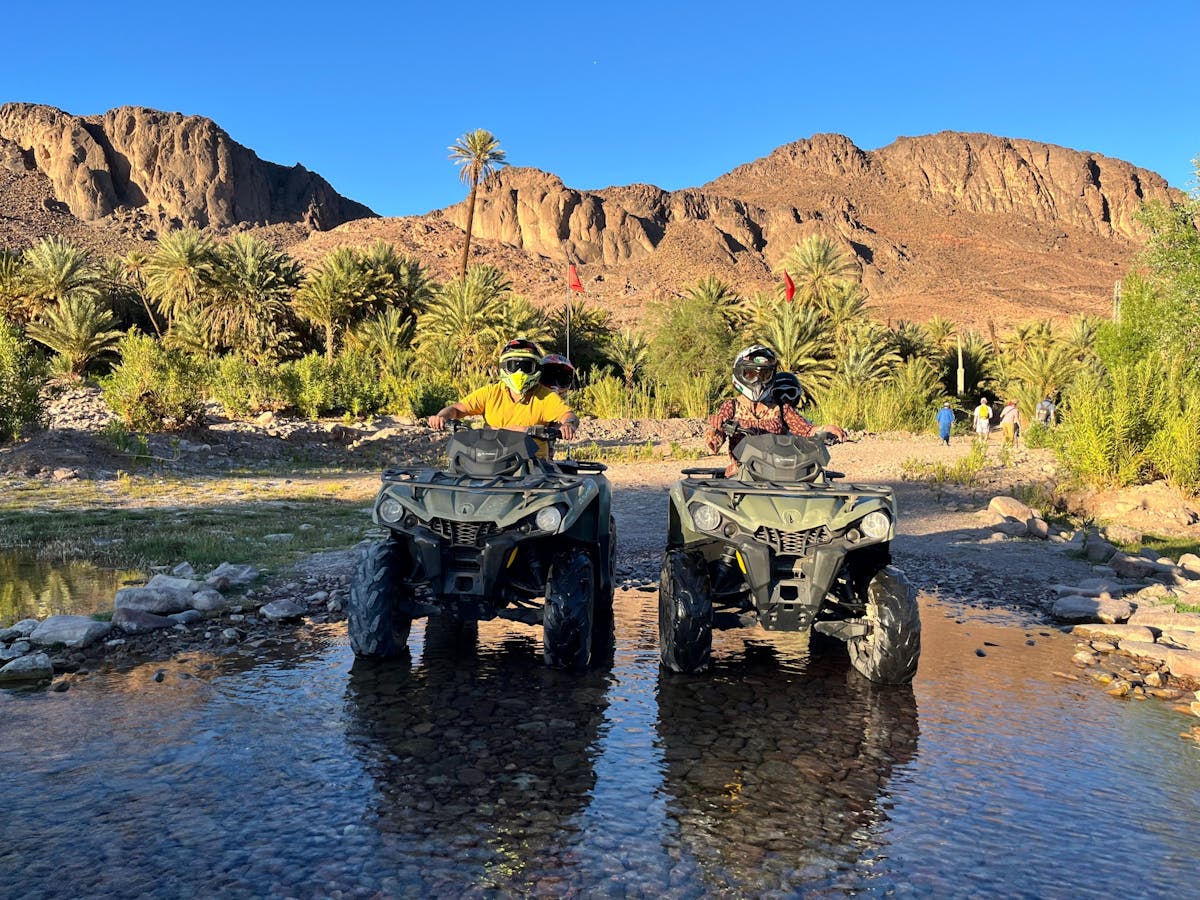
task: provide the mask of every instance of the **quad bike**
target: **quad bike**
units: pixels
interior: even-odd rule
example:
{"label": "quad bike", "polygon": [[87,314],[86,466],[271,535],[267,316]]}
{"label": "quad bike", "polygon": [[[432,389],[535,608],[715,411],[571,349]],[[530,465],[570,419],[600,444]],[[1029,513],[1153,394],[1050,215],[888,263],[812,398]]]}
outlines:
{"label": "quad bike", "polygon": [[743,436],[734,452],[739,474],[727,478],[724,469],[686,468],[671,490],[668,543],[659,591],[660,650],[663,667],[678,672],[698,672],[710,665],[712,630],[756,623],[770,631],[813,631],[845,641],[852,666],[874,683],[907,683],[915,676],[920,652],[919,606],[903,573],[890,564],[896,512],[890,487],[832,483],[843,475],[826,469],[830,457],[823,440],[746,431],[732,421],[725,424],[726,434]]}
{"label": "quad bike", "polygon": [[435,615],[463,625],[497,617],[543,626],[544,662],[556,668],[586,668],[594,648],[611,627],[615,566],[615,524],[611,514],[611,491],[601,463],[565,460],[552,462],[538,457],[538,441],[545,441],[551,454],[560,432],[555,424],[518,431],[499,429],[454,429],[446,444],[447,468],[404,467],[385,470],[374,506],[374,521],[388,530],[389,536],[368,546],[353,576],[348,607],[348,630],[353,651],[359,657],[391,657],[403,652],[413,618]]}

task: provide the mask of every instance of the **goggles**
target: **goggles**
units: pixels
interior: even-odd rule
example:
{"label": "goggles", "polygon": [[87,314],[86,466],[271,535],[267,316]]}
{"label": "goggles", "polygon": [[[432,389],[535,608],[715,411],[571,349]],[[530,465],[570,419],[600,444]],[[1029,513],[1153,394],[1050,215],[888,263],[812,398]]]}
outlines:
{"label": "goggles", "polygon": [[741,368],[739,373],[742,380],[748,384],[762,384],[770,381],[774,378],[775,372],[775,367],[771,366],[745,366]]}
{"label": "goggles", "polygon": [[555,371],[544,369],[542,373],[541,383],[549,387],[570,387],[573,380],[571,373],[560,371]]}
{"label": "goggles", "polygon": [[538,370],[539,363],[535,360],[527,357],[515,357],[502,360],[500,364],[503,372],[513,374],[520,372],[530,376]]}

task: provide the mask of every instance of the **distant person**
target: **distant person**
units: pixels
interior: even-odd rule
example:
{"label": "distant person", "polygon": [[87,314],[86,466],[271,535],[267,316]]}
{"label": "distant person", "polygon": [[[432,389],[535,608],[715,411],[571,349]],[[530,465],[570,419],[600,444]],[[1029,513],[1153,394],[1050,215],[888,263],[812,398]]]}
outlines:
{"label": "distant person", "polygon": [[542,353],[535,343],[522,339],[514,339],[505,344],[500,356],[500,381],[477,389],[458,401],[445,407],[427,420],[433,430],[443,430],[449,421],[481,414],[489,427],[522,431],[529,427],[557,422],[561,427],[562,437],[571,441],[579,424],[577,417],[556,392],[540,384]]}
{"label": "distant person", "polygon": [[1048,396],[1038,403],[1035,412],[1035,422],[1051,427],[1055,424],[1056,412],[1056,405],[1053,400],[1052,396]]}
{"label": "distant person", "polygon": [[950,402],[946,401],[943,406],[938,412],[936,417],[939,428],[939,432],[942,443],[946,446],[950,446],[950,441],[951,431],[954,420],[954,413]]}
{"label": "distant person", "polygon": [[1013,446],[1016,442],[1019,431],[1019,422],[1020,416],[1017,401],[1009,399],[1006,404],[1000,416],[1000,421],[1003,431],[1003,441],[1005,446]]}
{"label": "distant person", "polygon": [[973,412],[973,429],[983,442],[987,441],[990,435],[992,410],[986,397],[981,397],[979,406]]}

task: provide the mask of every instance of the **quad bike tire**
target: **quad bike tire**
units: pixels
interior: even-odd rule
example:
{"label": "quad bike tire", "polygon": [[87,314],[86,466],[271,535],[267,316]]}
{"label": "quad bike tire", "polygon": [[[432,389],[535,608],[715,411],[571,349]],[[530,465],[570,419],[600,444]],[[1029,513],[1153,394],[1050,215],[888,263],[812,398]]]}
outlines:
{"label": "quad bike tire", "polygon": [[400,584],[400,577],[403,558],[402,548],[394,540],[382,540],[370,545],[358,564],[351,584],[347,609],[349,638],[354,654],[359,657],[382,658],[395,657],[405,650],[413,618],[398,612],[396,606]]}
{"label": "quad bike tire", "polygon": [[894,566],[886,566],[873,576],[867,588],[866,621],[870,630],[865,636],[848,641],[847,646],[852,666],[871,682],[882,684],[905,684],[911,682],[916,673],[921,649],[919,609],[915,594],[902,571]]}
{"label": "quad bike tire", "polygon": [[701,554],[680,549],[668,550],[663,565],[659,594],[659,622],[660,656],[663,667],[675,672],[688,674],[703,671],[711,664],[713,610],[710,581],[706,562]]}
{"label": "quad bike tire", "polygon": [[543,614],[543,653],[546,664],[553,668],[581,670],[587,667],[591,656],[594,608],[598,589],[596,565],[591,554],[582,548],[572,548],[558,552],[552,560],[549,572]]}

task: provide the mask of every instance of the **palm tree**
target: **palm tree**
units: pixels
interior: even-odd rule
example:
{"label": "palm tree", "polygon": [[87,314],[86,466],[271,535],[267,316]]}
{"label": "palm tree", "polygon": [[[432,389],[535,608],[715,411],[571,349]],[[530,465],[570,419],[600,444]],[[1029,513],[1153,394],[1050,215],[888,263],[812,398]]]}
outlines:
{"label": "palm tree", "polygon": [[947,348],[957,333],[957,326],[952,320],[939,316],[934,316],[929,319],[925,326],[930,340],[934,347],[943,350]]}
{"label": "palm tree", "polygon": [[419,352],[431,368],[441,371],[451,378],[482,372],[491,363],[495,345],[490,331],[500,324],[502,304],[511,291],[512,284],[501,271],[487,264],[470,267],[465,279],[455,279],[442,287],[433,301],[419,318],[417,328]]}
{"label": "palm tree", "polygon": [[100,292],[100,277],[87,252],[60,238],[48,237],[24,252],[23,280],[25,296],[30,311],[35,315],[48,305],[60,302],[69,297],[97,297]]}
{"label": "palm tree", "polygon": [[290,256],[262,240],[245,233],[236,235],[217,248],[214,286],[201,298],[201,306],[221,342],[232,349],[257,358],[278,358],[294,336],[289,329],[289,300],[300,279],[300,267]]}
{"label": "palm tree", "polygon": [[195,229],[184,229],[169,233],[160,238],[156,249],[145,265],[146,290],[157,303],[159,311],[171,322],[192,308],[211,285],[215,268],[215,246],[210,238]]}
{"label": "palm tree", "polygon": [[377,239],[358,259],[368,276],[369,283],[364,302],[358,312],[364,315],[374,314],[385,308],[399,308],[406,318],[415,318],[433,298],[437,286],[423,266],[416,258],[397,253],[393,245]]}
{"label": "palm tree", "polygon": [[461,281],[466,279],[476,200],[479,185],[493,175],[495,171],[507,164],[505,151],[500,149],[498,139],[491,133],[481,128],[462,135],[450,148],[450,159],[460,166],[460,180],[470,186],[464,247],[461,259],[459,277]]}
{"label": "palm tree", "polygon": [[622,374],[627,392],[632,392],[637,372],[644,368],[649,358],[649,342],[643,333],[627,328],[610,338],[606,350],[606,357],[619,368]]}
{"label": "palm tree", "polygon": [[151,324],[157,336],[162,339],[162,332],[156,317],[151,308],[147,294],[147,287],[146,276],[150,258],[148,254],[138,250],[132,250],[119,260],[119,265],[125,279],[136,291]]}
{"label": "palm tree", "polygon": [[28,319],[28,312],[23,284],[24,261],[21,255],[0,248],[0,319],[16,322],[22,322]]}
{"label": "palm tree", "polygon": [[741,299],[730,286],[715,276],[710,275],[685,290],[684,299],[708,306],[718,312],[731,327],[737,327],[744,315],[740,307]]}
{"label": "palm tree", "polygon": [[843,282],[829,287],[818,302],[818,308],[828,320],[836,339],[840,340],[845,334],[868,319],[867,293],[859,284],[852,282]]}
{"label": "palm tree", "polygon": [[856,325],[843,336],[835,362],[835,377],[847,385],[860,385],[889,378],[902,361],[900,356],[892,346],[887,328],[875,321],[865,321]]}
{"label": "palm tree", "polygon": [[796,288],[796,297],[803,303],[815,303],[821,306],[829,292],[836,286],[857,281],[857,268],[853,260],[848,258],[834,241],[822,234],[813,234],[795,246],[787,255],[783,268],[793,277]]}
{"label": "palm tree", "polygon": [[795,304],[777,304],[760,313],[759,321],[752,333],[752,341],[770,346],[779,356],[781,369],[795,373],[810,391],[825,380],[831,372],[832,330],[828,322],[812,307]]}
{"label": "palm tree", "polygon": [[65,372],[78,378],[84,373],[88,362],[109,349],[121,338],[122,332],[112,327],[118,324],[110,311],[102,307],[90,296],[69,294],[49,308],[26,327],[29,337],[55,351]]}
{"label": "palm tree", "polygon": [[363,267],[357,254],[351,248],[343,246],[335,249],[321,259],[306,276],[303,283],[291,301],[293,308],[300,317],[325,330],[325,358],[331,362],[334,357],[335,335],[338,325],[349,321],[369,290],[371,279],[370,273]]}

